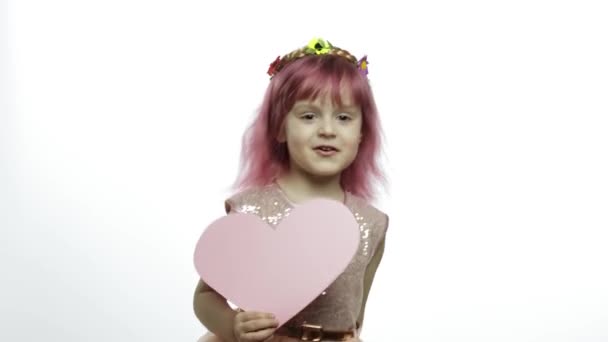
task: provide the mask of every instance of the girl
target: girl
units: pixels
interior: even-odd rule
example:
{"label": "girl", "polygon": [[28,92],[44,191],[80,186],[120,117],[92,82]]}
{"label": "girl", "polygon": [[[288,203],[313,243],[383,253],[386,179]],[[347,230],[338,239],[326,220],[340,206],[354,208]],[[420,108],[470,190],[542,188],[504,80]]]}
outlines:
{"label": "girl", "polygon": [[274,227],[299,203],[317,197],[328,198],[343,202],[352,212],[359,224],[361,235],[359,250],[347,268],[334,283],[298,314],[279,328],[271,313],[235,311],[228,304],[226,300],[201,280],[195,290],[194,301],[194,313],[209,332],[198,341],[232,341],[357,341],[364,318],[365,307],[372,282],[383,254],[385,236],[388,225],[388,216],[368,203],[373,197],[372,184],[374,180],[385,181],[376,160],[380,149],[380,126],[376,106],[367,78],[367,57],[358,60],[348,52],[320,39],[313,39],[308,45],[276,59],[268,70],[271,80],[258,116],[243,137],[242,171],[236,182],[237,193],[225,201],[226,213],[249,213],[257,215]]}

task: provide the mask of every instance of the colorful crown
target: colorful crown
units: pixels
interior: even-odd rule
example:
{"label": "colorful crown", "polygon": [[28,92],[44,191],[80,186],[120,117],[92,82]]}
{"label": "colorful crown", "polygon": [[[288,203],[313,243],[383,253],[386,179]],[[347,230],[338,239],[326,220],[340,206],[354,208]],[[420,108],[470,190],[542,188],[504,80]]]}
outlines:
{"label": "colorful crown", "polygon": [[[336,49],[331,43],[321,38],[313,38],[308,45],[301,49],[295,51],[283,57],[279,56],[270,64],[267,74],[272,78],[274,76],[286,65],[293,61],[308,55],[325,55],[329,54]],[[368,73],[368,65],[367,54],[358,60],[343,50],[338,49],[348,54],[348,58],[345,54],[334,54],[344,58],[356,65],[361,74],[367,77]]]}

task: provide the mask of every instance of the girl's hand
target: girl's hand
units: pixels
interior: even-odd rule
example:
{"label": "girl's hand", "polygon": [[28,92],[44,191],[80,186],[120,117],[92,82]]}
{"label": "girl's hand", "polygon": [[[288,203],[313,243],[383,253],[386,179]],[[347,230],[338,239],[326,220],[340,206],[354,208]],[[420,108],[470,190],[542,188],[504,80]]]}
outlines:
{"label": "girl's hand", "polygon": [[273,334],[277,328],[279,323],[273,315],[269,313],[256,312],[252,311],[247,312],[240,310],[235,317],[233,327],[233,332],[237,341],[242,342],[259,342],[268,340],[273,337]]}

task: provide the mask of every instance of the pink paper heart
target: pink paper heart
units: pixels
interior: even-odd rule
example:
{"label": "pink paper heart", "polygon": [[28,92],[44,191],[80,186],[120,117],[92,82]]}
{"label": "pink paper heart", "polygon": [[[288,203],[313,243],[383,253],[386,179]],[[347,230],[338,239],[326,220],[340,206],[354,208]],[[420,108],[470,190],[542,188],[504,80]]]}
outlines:
{"label": "pink paper heart", "polygon": [[315,199],[297,206],[274,229],[255,215],[239,213],[227,215],[211,223],[203,233],[197,243],[194,255],[194,261],[197,272],[207,284],[231,302],[246,311],[256,311],[273,313],[281,325],[288,321],[321,294],[346,268],[353,258],[359,246],[360,233],[357,222],[349,209],[341,203],[325,199]]}

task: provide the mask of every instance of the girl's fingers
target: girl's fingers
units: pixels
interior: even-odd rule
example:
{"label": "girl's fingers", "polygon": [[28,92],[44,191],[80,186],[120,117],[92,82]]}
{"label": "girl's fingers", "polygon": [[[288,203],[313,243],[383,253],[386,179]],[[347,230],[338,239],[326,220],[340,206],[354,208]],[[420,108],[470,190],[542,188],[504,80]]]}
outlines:
{"label": "girl's fingers", "polygon": [[266,319],[260,319],[252,320],[245,322],[241,323],[240,331],[249,332],[253,332],[258,331],[264,329],[274,328],[278,327],[278,322],[274,319],[264,318]]}
{"label": "girl's fingers", "polygon": [[270,313],[258,312],[252,312],[254,320],[255,319],[274,318],[274,315]]}
{"label": "girl's fingers", "polygon": [[257,342],[266,341],[271,339],[279,324],[273,314],[260,312],[238,312],[235,324],[235,334],[239,341],[253,341]]}
{"label": "girl's fingers", "polygon": [[274,328],[270,328],[268,329],[260,330],[258,331],[241,334],[241,340],[246,341],[264,341],[272,337],[273,334],[275,330]]}
{"label": "girl's fingers", "polygon": [[241,318],[241,321],[245,322],[246,321],[261,319],[273,319],[275,318],[273,314],[269,313],[257,312],[249,311],[251,312],[245,312],[238,314]]}

